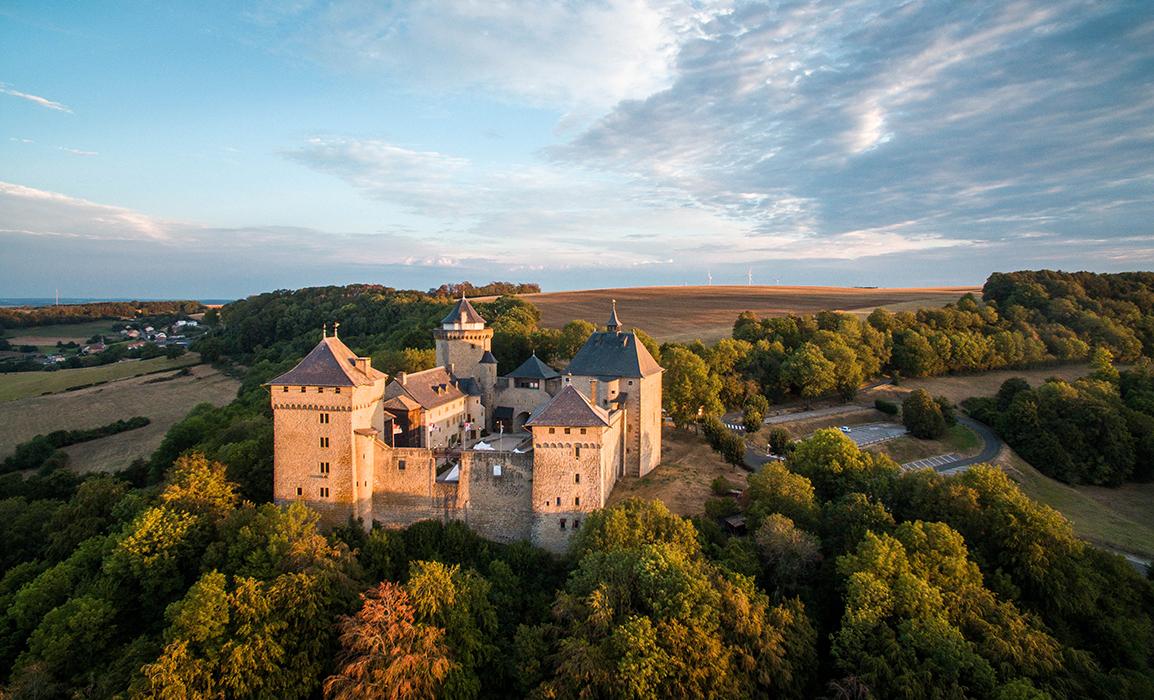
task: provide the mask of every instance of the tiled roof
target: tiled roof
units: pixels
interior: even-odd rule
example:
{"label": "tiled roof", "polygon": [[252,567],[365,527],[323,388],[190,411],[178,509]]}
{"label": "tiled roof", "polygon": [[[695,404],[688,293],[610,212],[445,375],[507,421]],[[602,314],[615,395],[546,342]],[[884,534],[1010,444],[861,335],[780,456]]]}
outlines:
{"label": "tiled roof", "polygon": [[420,408],[420,404],[405,394],[401,393],[384,401],[383,406],[387,409],[409,411]]}
{"label": "tiled roof", "polygon": [[497,360],[493,354],[489,351],[487,349],[480,359],[479,363],[484,364],[497,364]]}
{"label": "tiled roof", "polygon": [[452,377],[443,366],[423,371],[407,374],[403,384],[398,376],[386,387],[385,396],[386,400],[405,395],[412,399],[424,409],[428,410],[466,396],[454,383]]}
{"label": "tiled roof", "polygon": [[462,297],[450,313],[442,319],[441,324],[470,323],[485,323],[485,319],[476,311],[468,300]]}
{"label": "tiled roof", "polygon": [[535,412],[525,424],[527,426],[555,426],[570,427],[609,426],[608,414],[602,409],[593,405],[579,392],[572,385],[568,385]]}
{"label": "tiled roof", "polygon": [[457,387],[464,393],[470,396],[481,396],[482,394],[480,384],[473,377],[457,377],[456,380]]}
{"label": "tiled roof", "polygon": [[662,371],[660,366],[633,332],[599,332],[591,335],[566,368],[565,374],[579,376],[612,377],[646,377]]}
{"label": "tiled roof", "polygon": [[529,358],[516,369],[509,373],[507,376],[512,378],[535,379],[551,379],[560,376],[558,372],[543,362],[534,354]]}
{"label": "tiled roof", "polygon": [[342,342],[336,337],[331,336],[325,338],[291,370],[268,382],[271,385],[324,386],[358,386],[369,385],[387,375],[370,367],[367,374],[359,369],[356,364],[357,356]]}

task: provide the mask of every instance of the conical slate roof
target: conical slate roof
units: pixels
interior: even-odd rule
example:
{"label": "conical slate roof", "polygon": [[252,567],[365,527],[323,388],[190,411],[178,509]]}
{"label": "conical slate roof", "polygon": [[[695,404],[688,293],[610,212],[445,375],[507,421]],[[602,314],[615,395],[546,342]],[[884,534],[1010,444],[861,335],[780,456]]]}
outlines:
{"label": "conical slate roof", "polygon": [[516,369],[507,375],[509,377],[527,379],[551,379],[560,376],[558,372],[539,359],[535,354],[530,357]]}
{"label": "conical slate roof", "polygon": [[526,422],[525,426],[597,427],[609,425],[608,414],[602,409],[593,405],[576,389],[571,385],[567,385],[559,393],[538,409]]}
{"label": "conical slate roof", "polygon": [[271,385],[322,386],[356,386],[369,385],[387,375],[370,367],[367,374],[359,369],[356,364],[357,356],[338,337],[331,336],[325,338],[291,370],[267,383]]}
{"label": "conical slate roof", "polygon": [[462,297],[453,309],[440,323],[444,324],[477,323],[485,323],[485,319],[477,312],[466,298]]}
{"label": "conical slate roof", "polygon": [[497,364],[498,362],[494,355],[489,351],[485,351],[480,360],[479,363],[484,364]]}

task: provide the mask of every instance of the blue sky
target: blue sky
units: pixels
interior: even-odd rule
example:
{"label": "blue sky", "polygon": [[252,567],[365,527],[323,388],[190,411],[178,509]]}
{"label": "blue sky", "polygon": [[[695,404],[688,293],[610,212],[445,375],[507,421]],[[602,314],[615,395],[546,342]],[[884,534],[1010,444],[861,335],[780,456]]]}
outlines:
{"label": "blue sky", "polygon": [[1108,271],[1154,268],[1154,3],[1017,0],[993,2],[435,2],[389,4],[363,1],[50,3],[7,1],[0,15],[0,296],[168,296],[229,297],[286,287],[357,282],[424,288],[462,279],[539,281],[546,290],[629,285],[744,282],[748,268],[760,283],[904,286],[982,282],[990,271],[1046,267]]}

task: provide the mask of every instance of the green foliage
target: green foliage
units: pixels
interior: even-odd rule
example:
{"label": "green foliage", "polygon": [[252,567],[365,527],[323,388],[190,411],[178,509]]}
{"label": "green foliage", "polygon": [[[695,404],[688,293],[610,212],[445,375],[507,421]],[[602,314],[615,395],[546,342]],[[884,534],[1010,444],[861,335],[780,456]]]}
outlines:
{"label": "green foliage", "polygon": [[781,455],[787,454],[792,448],[794,443],[792,437],[788,431],[783,428],[777,427],[770,430],[767,440],[769,448],[774,454]]}
{"label": "green foliage", "polygon": [[736,485],[723,476],[717,476],[711,483],[711,490],[714,495],[719,496],[728,496],[731,490],[735,489]]}
{"label": "green foliage", "polygon": [[743,424],[747,433],[755,433],[760,430],[766,413],[769,408],[768,400],[760,394],[752,394],[747,399],[743,411]]}
{"label": "green foliage", "polygon": [[684,429],[701,416],[715,416],[720,414],[723,408],[719,399],[720,381],[709,373],[707,365],[702,358],[690,351],[679,347],[667,348],[663,358],[665,371],[662,378],[663,386],[663,405],[677,426]]}
{"label": "green foliage", "polygon": [[899,407],[896,403],[882,399],[876,399],[874,404],[876,409],[881,412],[890,415],[897,415],[899,411]]}
{"label": "green foliage", "polygon": [[945,434],[947,427],[947,422],[942,410],[941,404],[928,394],[925,390],[917,389],[908,396],[902,403],[902,417],[903,423],[909,432],[916,437],[923,439],[936,439],[941,437]]}
{"label": "green foliage", "polygon": [[816,525],[819,509],[813,486],[809,479],[788,469],[781,462],[767,462],[761,470],[749,476],[747,489],[743,495],[748,525],[752,530],[756,530],[764,518],[772,514],[780,514],[808,528]]}
{"label": "green foliage", "polygon": [[900,472],[900,467],[887,456],[860,451],[853,441],[836,429],[824,429],[816,432],[811,438],[800,443],[788,458],[786,464],[791,471],[806,477],[811,481],[817,498],[823,501],[833,500],[851,492],[889,494]]}
{"label": "green foliage", "polygon": [[837,378],[835,365],[826,358],[818,347],[811,343],[805,343],[793,353],[781,365],[781,381],[789,386],[805,399],[815,398],[829,392],[835,387]]}
{"label": "green foliage", "polygon": [[746,448],[746,444],[744,438],[734,432],[727,427],[715,416],[709,416],[701,421],[702,433],[711,446],[730,464],[736,467],[743,466]]}

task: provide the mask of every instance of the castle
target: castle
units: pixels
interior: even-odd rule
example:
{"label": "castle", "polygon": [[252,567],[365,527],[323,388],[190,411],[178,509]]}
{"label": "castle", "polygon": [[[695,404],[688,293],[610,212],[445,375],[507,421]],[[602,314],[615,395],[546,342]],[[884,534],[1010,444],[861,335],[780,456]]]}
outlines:
{"label": "castle", "polygon": [[322,340],[297,366],[268,383],[274,419],[274,498],[277,503],[301,501],[318,511],[326,525],[344,524],[351,515],[367,526],[401,527],[423,519],[460,520],[484,536],[504,543],[523,539],[560,553],[588,513],[604,506],[618,478],[645,476],[661,462],[662,369],[633,332],[623,331],[614,304],[606,329],[593,334],[560,373],[534,356],[502,377],[490,349],[493,331],[464,296],[434,332],[437,367],[391,378],[372,367],[369,358],[357,357],[335,334],[322,333]]}

